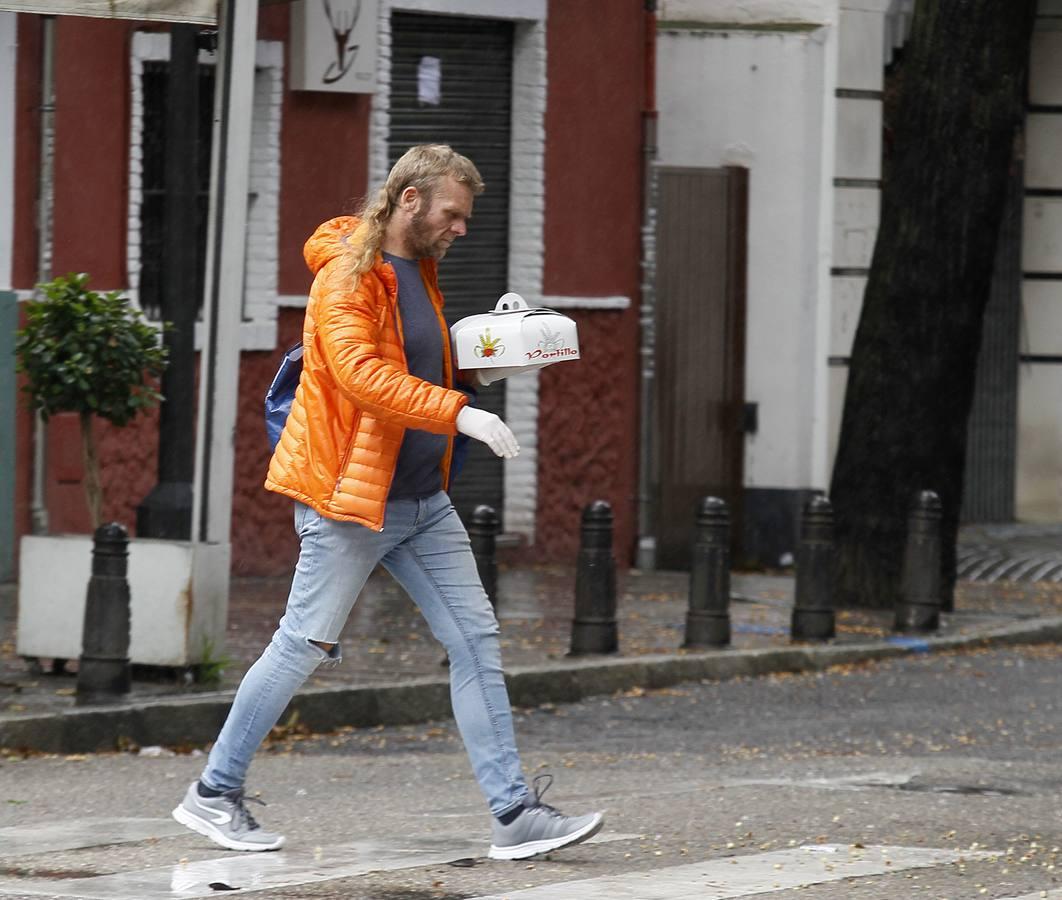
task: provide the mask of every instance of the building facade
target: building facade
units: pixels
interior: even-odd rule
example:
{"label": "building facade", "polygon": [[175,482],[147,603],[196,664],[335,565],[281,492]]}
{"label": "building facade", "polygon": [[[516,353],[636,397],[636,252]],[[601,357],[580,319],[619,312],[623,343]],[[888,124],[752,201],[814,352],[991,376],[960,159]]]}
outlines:
{"label": "building facade", "polygon": [[[379,0],[375,7],[374,90],[362,94],[295,89],[292,79],[297,10],[285,4],[261,6],[256,50],[245,279],[242,313],[232,544],[234,574],[275,574],[289,571],[297,550],[288,502],[261,489],[268,460],[261,402],[283,351],[299,339],[310,276],[302,259],[302,244],[320,221],[355,209],[359,200],[378,187],[394,159],[412,143],[445,140],[476,160],[487,183],[468,237],[441,266],[450,319],[488,310],[506,290],[563,311],[578,322],[583,358],[484,390],[483,403],[503,414],[519,437],[523,453],[505,465],[483,453],[462,476],[463,503],[492,502],[512,543],[534,558],[569,560],[577,550],[580,508],[596,498],[610,501],[616,514],[617,553],[630,556],[635,537],[638,341],[643,173],[642,128],[647,101],[646,44],[652,21],[638,0],[571,3],[562,0]],[[0,125],[15,137],[0,150],[0,285],[26,300],[42,275],[87,271],[96,290],[121,289],[151,314],[158,278],[160,139],[170,38],[166,25],[60,16],[54,24],[54,176],[42,186],[42,75],[44,60],[42,16],[0,12]],[[52,533],[87,530],[76,417],[56,415],[41,434],[23,403],[3,401],[16,435],[12,512],[15,539],[45,519]],[[156,483],[157,417],[150,416],[122,430],[98,425],[107,517],[133,526],[136,506]],[[198,69],[208,128],[215,57],[203,50]],[[37,214],[42,189],[54,193],[54,222],[42,245]]]}
{"label": "building facade", "polygon": [[[839,430],[850,356],[880,217],[886,72],[908,35],[916,0],[660,0],[658,22],[659,163],[662,169],[739,170],[747,178],[745,404],[756,412],[743,435],[743,550],[748,559],[771,566],[791,563],[797,540],[800,509],[811,494],[828,489]],[[1032,47],[1025,154],[1002,233],[971,422],[963,516],[966,521],[1062,521],[1062,410],[1059,406],[1062,243],[1062,166],[1058,152],[1062,96],[1062,3],[1042,0]]]}

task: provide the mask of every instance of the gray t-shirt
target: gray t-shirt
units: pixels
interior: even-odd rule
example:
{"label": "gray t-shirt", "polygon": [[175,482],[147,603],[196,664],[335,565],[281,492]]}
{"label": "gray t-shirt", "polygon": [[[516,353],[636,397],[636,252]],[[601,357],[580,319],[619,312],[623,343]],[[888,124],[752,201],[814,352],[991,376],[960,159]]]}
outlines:
{"label": "gray t-shirt", "polygon": [[[420,274],[418,261],[383,253],[384,259],[392,265],[397,276],[399,309],[404,347],[410,374],[437,385],[443,384],[443,355],[442,334],[437,316]],[[441,464],[448,442],[448,436],[410,428],[405,433],[388,499],[417,499],[430,496],[442,489]]]}

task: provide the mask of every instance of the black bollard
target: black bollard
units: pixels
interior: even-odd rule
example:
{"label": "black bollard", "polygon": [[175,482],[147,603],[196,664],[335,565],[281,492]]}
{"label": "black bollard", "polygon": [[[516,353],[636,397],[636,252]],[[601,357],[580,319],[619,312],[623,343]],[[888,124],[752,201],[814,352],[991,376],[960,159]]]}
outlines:
{"label": "black bollard", "polygon": [[939,629],[941,600],[940,592],[941,560],[941,503],[937,493],[925,489],[916,496],[908,517],[901,592],[897,605],[894,629],[901,632],[930,632]]}
{"label": "black bollard", "polygon": [[831,502],[825,496],[815,496],[804,507],[801,525],[801,538],[797,553],[795,599],[791,622],[791,639],[806,641],[827,640],[835,636],[835,615],[832,593],[835,558],[833,540],[833,514]]}
{"label": "black bollard", "polygon": [[129,656],[130,628],[130,592],[127,578],[128,536],[125,528],[116,522],[98,527],[93,536],[92,572],[87,591],[80,662],[77,681],[76,698],[78,704],[120,699],[131,688],[131,672]]}
{"label": "black bollard", "polygon": [[716,497],[705,497],[700,504],[696,520],[696,534],[693,542],[687,619],[684,647],[725,646],[730,643],[731,633],[729,610],[730,593],[729,524],[729,511],[725,501]]}
{"label": "black bollard", "polygon": [[497,608],[497,582],[496,537],[499,530],[499,519],[494,509],[488,505],[479,505],[474,510],[468,532],[479,575],[484,589],[493,608]]}
{"label": "black bollard", "polygon": [[618,649],[616,614],[615,566],[612,551],[612,535],[613,517],[609,503],[598,500],[585,507],[582,516],[581,543],[577,565],[575,611],[572,627],[570,654],[611,653]]}

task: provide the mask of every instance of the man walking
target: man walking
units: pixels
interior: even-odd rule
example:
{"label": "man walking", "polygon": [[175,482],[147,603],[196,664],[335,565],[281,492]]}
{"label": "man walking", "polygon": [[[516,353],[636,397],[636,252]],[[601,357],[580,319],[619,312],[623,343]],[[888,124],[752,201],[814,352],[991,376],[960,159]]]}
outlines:
{"label": "man walking", "polygon": [[[304,323],[303,371],[290,413],[269,467],[266,488],[291,497],[301,548],[285,612],[269,645],[244,678],[202,774],[172,813],[176,820],[230,850],[278,850],[285,838],[261,828],[245,807],[244,782],[252,757],[298,688],[319,664],[340,662],[339,634],[368,576],[379,562],[404,586],[449,655],[453,711],[475,775],[493,816],[491,858],[521,859],[581,842],[601,830],[601,813],[569,817],[541,801],[541,791],[528,789],[516,750],[511,711],[501,665],[497,622],[479,579],[467,535],[446,493],[456,432],[486,443],[497,456],[510,459],[520,452],[513,433],[497,415],[468,406],[469,394],[457,388],[436,268],[454,240],[464,235],[482,180],[473,163],[443,144],[412,147],[395,165],[382,188],[357,217],[341,217],[322,224],[303,250],[314,277]],[[489,380],[467,372],[468,382],[483,385]]]}

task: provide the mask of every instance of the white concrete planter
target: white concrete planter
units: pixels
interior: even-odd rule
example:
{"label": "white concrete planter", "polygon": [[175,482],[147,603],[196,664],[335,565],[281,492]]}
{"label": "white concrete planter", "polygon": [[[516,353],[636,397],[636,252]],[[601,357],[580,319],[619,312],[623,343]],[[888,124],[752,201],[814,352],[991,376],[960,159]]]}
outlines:
{"label": "white concrete planter", "polygon": [[[230,555],[230,544],[207,544],[149,539],[130,540],[128,575],[131,598],[130,658],[133,663],[166,666],[187,666],[217,658],[224,644],[227,615]],[[91,535],[62,535],[58,536],[26,536],[21,539],[17,644],[19,656],[73,659],[80,657],[87,585],[91,574]]]}

